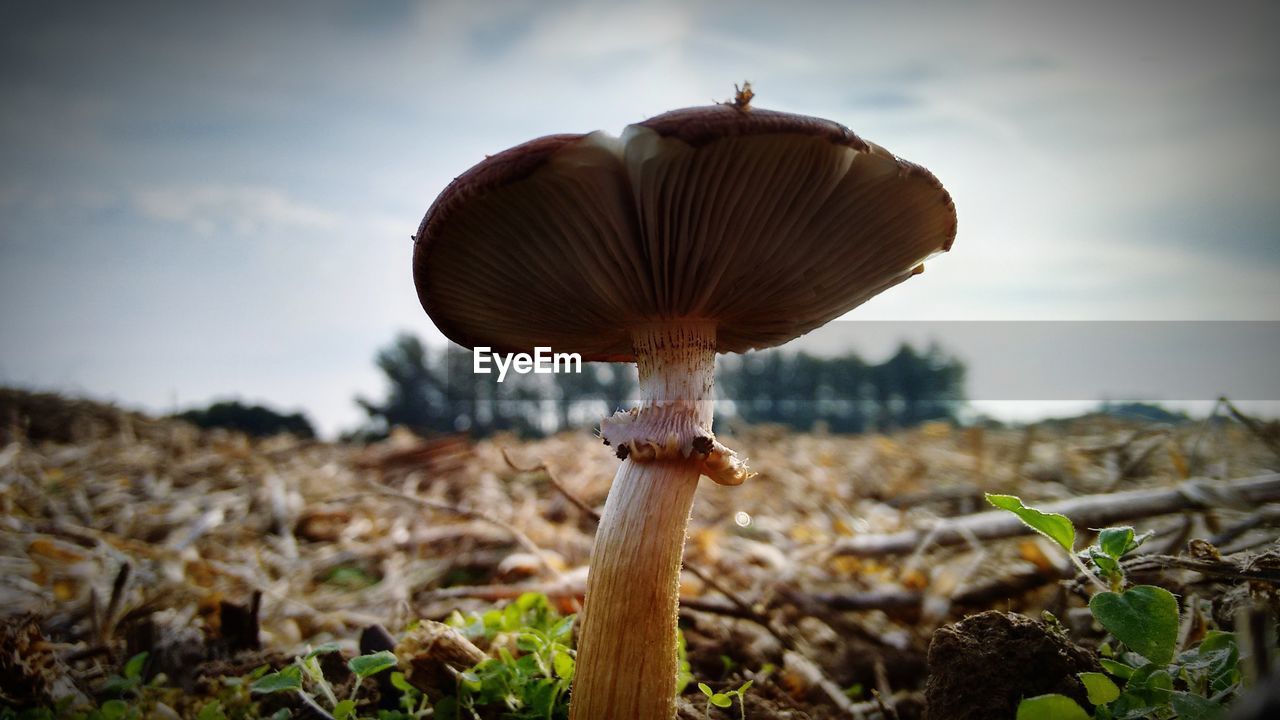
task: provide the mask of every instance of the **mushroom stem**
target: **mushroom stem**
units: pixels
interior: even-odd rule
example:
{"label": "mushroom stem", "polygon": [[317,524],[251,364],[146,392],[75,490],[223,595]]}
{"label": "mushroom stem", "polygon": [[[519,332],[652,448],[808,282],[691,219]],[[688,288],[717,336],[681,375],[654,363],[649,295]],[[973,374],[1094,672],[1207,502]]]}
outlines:
{"label": "mushroom stem", "polygon": [[677,669],[677,621],[679,576],[686,529],[699,473],[692,463],[665,461],[642,463],[625,460],[617,472],[599,527],[593,552],[580,634],[570,714],[571,720],[669,720],[673,717]]}
{"label": "mushroom stem", "polygon": [[[619,469],[604,508],[592,555],[578,649],[570,716],[572,720],[669,720],[674,717],[677,664],[677,619],[680,569],[686,529],[700,472],[697,457],[644,462],[626,458]],[[645,411],[676,406],[694,413],[697,425],[709,432],[714,411],[713,388],[715,353],[715,325],[701,322],[675,322],[638,329],[633,336],[641,389],[640,423],[650,416],[659,422],[671,414]]]}

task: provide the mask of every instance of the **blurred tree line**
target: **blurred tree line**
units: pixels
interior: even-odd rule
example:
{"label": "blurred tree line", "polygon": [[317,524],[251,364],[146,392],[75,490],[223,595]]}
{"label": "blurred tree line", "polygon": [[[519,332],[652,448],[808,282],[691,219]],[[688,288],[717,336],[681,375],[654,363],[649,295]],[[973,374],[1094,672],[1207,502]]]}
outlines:
{"label": "blurred tree line", "polygon": [[[580,373],[508,375],[498,384],[496,374],[474,374],[472,352],[454,345],[442,350],[427,349],[416,336],[401,334],[375,358],[389,385],[383,400],[356,399],[369,416],[369,425],[357,434],[376,438],[398,424],[422,434],[464,432],[479,436],[508,430],[528,437],[597,423],[601,417],[633,404],[637,394],[635,365],[620,363],[584,363]],[[955,419],[965,374],[964,365],[932,344],[922,352],[904,343],[886,362],[871,365],[852,353],[830,359],[780,349],[717,358],[718,422],[779,423],[804,432],[821,425],[833,432],[850,433],[910,426],[928,420]]]}
{"label": "blurred tree line", "polygon": [[206,408],[189,410],[174,416],[180,419],[185,420],[203,428],[225,428],[239,431],[254,437],[266,437],[287,432],[297,437],[310,439],[315,437],[314,427],[302,413],[282,413],[261,405],[250,405],[237,400],[217,401]]}
{"label": "blurred tree line", "polygon": [[720,398],[732,400],[734,416],[749,423],[778,423],[804,432],[820,424],[837,433],[855,433],[907,427],[931,420],[953,420],[963,398],[962,388],[965,374],[964,364],[932,344],[921,352],[903,343],[891,357],[879,364],[868,364],[854,353],[828,358],[777,349],[738,356],[722,356],[718,362],[716,379]]}

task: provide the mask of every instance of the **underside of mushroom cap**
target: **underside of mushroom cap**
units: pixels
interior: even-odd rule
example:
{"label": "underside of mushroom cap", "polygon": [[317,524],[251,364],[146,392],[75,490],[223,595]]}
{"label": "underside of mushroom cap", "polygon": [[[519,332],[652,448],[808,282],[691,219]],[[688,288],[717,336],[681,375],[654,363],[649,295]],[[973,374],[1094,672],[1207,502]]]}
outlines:
{"label": "underside of mushroom cap", "polygon": [[415,240],[414,277],[423,306],[444,335],[466,347],[487,346],[502,352],[529,352],[539,346],[580,354],[587,360],[632,360],[631,327],[662,320],[704,320],[716,323],[718,352],[738,352],[781,344],[822,325],[910,276],[927,257],[950,248],[956,229],[955,209],[948,194],[929,172],[863,140],[838,123],[797,115],[720,105],[674,111],[628,127],[619,139],[603,133],[543,137],[488,158],[451,183],[427,212]]}

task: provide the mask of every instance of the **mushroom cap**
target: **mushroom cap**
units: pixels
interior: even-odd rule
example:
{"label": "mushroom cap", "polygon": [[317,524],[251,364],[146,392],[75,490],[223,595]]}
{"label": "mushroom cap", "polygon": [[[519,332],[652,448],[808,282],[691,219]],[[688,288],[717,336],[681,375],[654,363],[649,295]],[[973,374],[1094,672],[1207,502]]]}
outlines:
{"label": "mushroom cap", "polygon": [[538,346],[581,354],[584,360],[633,361],[632,328],[668,320],[714,320],[719,353],[777,346],[824,324],[918,272],[924,259],[950,248],[957,228],[952,198],[930,172],[858,137],[843,125],[822,119],[727,104],[676,110],[627,127],[619,139],[602,132],[541,137],[489,157],[454,180],[429,208],[415,237],[413,272],[422,307],[447,337],[468,348],[486,346],[500,352],[531,352]]}

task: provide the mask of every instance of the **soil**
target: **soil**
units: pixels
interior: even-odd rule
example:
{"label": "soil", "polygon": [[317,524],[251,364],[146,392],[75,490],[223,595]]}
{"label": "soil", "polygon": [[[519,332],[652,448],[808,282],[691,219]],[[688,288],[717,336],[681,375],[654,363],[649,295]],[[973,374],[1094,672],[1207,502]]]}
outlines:
{"label": "soil", "polygon": [[935,631],[929,648],[928,661],[929,677],[925,691],[929,720],[989,720],[995,718],[1013,718],[1020,699],[1051,693],[1066,695],[1087,708],[1087,694],[1075,673],[1103,671],[1095,654],[1072,643],[1060,632],[1043,623],[1015,613],[986,611]]}

